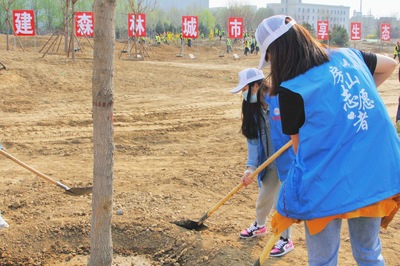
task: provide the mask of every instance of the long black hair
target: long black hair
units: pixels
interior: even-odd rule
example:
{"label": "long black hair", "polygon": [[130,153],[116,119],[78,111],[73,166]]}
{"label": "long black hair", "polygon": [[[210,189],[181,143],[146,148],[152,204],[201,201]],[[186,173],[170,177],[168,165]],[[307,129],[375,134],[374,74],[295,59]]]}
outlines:
{"label": "long black hair", "polygon": [[263,119],[263,116],[261,114],[261,106],[260,97],[261,89],[258,90],[257,95],[257,103],[250,103],[251,93],[252,89],[256,83],[260,86],[264,80],[258,80],[248,84],[249,86],[249,91],[247,95],[247,99],[243,99],[242,106],[242,121],[241,132],[246,138],[250,139],[254,139],[258,138],[260,127],[259,128],[260,119]]}

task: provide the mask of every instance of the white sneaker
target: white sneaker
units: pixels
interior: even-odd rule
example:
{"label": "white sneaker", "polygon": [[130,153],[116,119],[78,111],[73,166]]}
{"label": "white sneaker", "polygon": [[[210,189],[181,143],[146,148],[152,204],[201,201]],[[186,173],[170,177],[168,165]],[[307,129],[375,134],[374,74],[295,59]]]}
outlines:
{"label": "white sneaker", "polygon": [[2,217],[0,212],[0,230],[6,228],[10,227],[9,226],[9,225]]}
{"label": "white sneaker", "polygon": [[274,257],[278,257],[282,256],[286,254],[294,249],[294,247],[293,243],[291,239],[285,239],[281,236],[270,253],[270,256]]}

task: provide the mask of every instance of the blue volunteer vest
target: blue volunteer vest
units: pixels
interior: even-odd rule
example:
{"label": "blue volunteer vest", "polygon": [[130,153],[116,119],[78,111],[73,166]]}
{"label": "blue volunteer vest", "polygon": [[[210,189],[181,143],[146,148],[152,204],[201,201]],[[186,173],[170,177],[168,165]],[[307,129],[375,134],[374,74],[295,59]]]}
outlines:
{"label": "blue volunteer vest", "polygon": [[346,213],[364,207],[400,193],[400,141],[386,108],[379,95],[371,74],[364,61],[360,52],[352,49],[340,49],[334,51],[330,50],[330,61],[320,66],[312,68],[304,74],[293,79],[282,83],[281,86],[301,95],[304,101],[305,115],[305,123],[300,129],[299,134],[300,142],[295,160],[281,189],[277,206],[278,212],[285,216],[305,220]]}
{"label": "blue volunteer vest", "polygon": [[[260,117],[258,117],[259,121],[260,129],[260,133],[258,136],[258,160],[260,166],[263,163],[272,155],[273,151],[270,128],[270,121],[268,117],[269,112],[265,113],[262,113]],[[265,168],[258,174],[258,184],[260,188],[262,184],[261,182],[265,175],[267,169],[275,169],[275,161],[274,161]]]}
{"label": "blue volunteer vest", "polygon": [[[291,139],[289,135],[282,134],[282,129],[280,112],[278,96],[273,96],[271,97],[267,95],[265,98],[265,102],[269,105],[270,111],[270,127],[271,137],[274,149],[274,153],[287,143]],[[293,161],[294,161],[295,155],[291,146],[286,151],[281,154],[276,160],[276,164],[278,175],[281,182],[285,180],[290,167]]]}

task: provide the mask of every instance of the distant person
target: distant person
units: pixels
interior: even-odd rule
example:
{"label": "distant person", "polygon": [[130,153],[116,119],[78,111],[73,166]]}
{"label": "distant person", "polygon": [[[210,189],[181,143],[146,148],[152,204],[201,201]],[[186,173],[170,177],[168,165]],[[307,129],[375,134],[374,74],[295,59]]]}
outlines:
{"label": "distant person", "polygon": [[225,51],[229,54],[232,49],[232,39],[228,38],[226,38],[226,44],[227,50]]}
{"label": "distant person", "polygon": [[256,41],[254,35],[251,37],[251,40],[250,53],[253,54],[256,48]]}
{"label": "distant person", "polygon": [[247,36],[244,40],[244,55],[246,55],[246,56],[250,53],[251,43],[251,39],[248,37]]}
{"label": "distant person", "polygon": [[397,56],[399,63],[400,61],[400,54],[399,56],[400,50],[400,42],[398,41],[395,46],[394,49],[394,55],[393,59],[396,59]]}
{"label": "distant person", "polygon": [[273,219],[275,227],[288,219],[305,221],[305,234],[309,266],[338,265],[338,253],[340,249],[342,220],[347,220],[353,257],[358,265],[385,265],[380,237],[380,228],[383,218],[397,211],[400,194],[400,141],[386,107],[377,89],[393,72],[397,64],[391,57],[350,48],[329,48],[321,43],[291,17],[286,15],[276,15],[264,19],[259,25],[255,35],[260,46],[260,69],[270,63],[271,88],[270,96],[278,95],[283,133],[291,136],[296,157],[281,188],[276,207],[278,212]]}
{"label": "distant person", "polygon": [[159,34],[156,34],[155,38],[156,40],[157,45],[160,45],[161,43],[161,38]]}
{"label": "distant person", "polygon": [[255,50],[255,54],[258,55],[260,49],[258,43],[256,39],[255,42],[255,46],[256,46]]}

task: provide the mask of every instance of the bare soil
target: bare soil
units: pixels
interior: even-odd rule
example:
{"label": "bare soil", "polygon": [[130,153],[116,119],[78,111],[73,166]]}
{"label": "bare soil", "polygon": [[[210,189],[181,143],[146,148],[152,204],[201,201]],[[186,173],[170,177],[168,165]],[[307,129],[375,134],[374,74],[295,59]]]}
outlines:
{"label": "bare soil", "polygon": [[[114,135],[115,149],[114,182],[114,204],[112,228],[114,255],[113,265],[253,265],[271,234],[261,238],[242,240],[238,234],[254,220],[257,189],[256,182],[241,190],[206,220],[207,229],[202,231],[187,230],[174,224],[175,221],[190,219],[196,221],[240,182],[247,156],[245,138],[239,133],[241,96],[230,94],[230,89],[236,85],[238,72],[244,68],[257,66],[259,55],[244,56],[241,47],[234,45],[234,52],[240,57],[236,61],[231,53],[222,55],[225,49],[223,42],[197,41],[190,47],[173,44],[147,47],[142,53],[142,60],[133,60],[134,48],[131,53],[121,53],[126,44],[118,41],[115,51],[115,111]],[[36,48],[33,39],[22,39],[23,51],[18,41],[11,40],[10,51],[6,51],[5,36],[0,34],[0,60],[7,68],[0,71],[0,143],[6,151],[37,170],[71,187],[91,186],[93,177],[92,112],[92,49],[86,40],[81,41],[81,48],[74,61],[60,49],[41,50],[50,36],[36,38]],[[11,227],[0,231],[0,265],[86,265],[90,251],[91,195],[75,197],[65,194],[62,189],[28,171],[5,157],[0,155],[0,211]],[[295,250],[281,258],[268,258],[267,265],[307,265],[307,257],[303,224],[295,224],[293,232]],[[388,265],[400,265],[400,219],[398,215],[386,230],[382,230],[383,254]],[[400,88],[396,70],[379,89],[394,122]],[[355,265],[351,252],[347,227],[344,222],[339,259],[339,265]],[[365,50],[377,50],[371,46],[364,46]]]}

